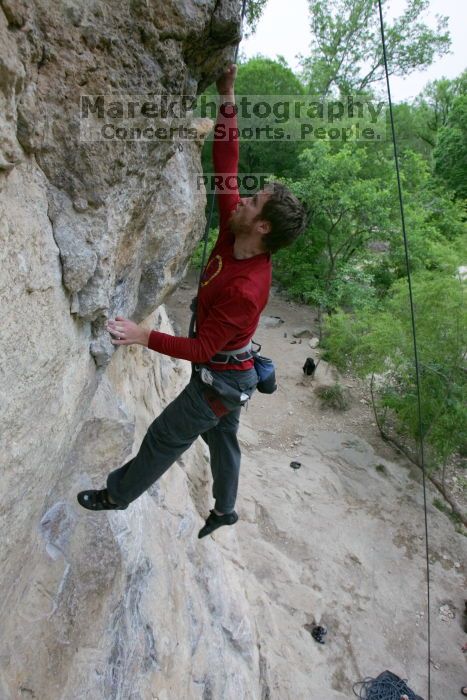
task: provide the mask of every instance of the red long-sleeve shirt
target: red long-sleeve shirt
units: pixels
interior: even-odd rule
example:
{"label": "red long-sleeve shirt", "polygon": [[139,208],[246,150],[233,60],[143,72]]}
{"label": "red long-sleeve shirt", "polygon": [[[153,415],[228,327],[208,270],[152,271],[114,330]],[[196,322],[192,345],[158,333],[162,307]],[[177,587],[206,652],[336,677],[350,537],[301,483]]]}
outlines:
{"label": "red long-sleeve shirt", "polygon": [[[267,303],[271,282],[272,267],[270,253],[265,253],[241,260],[236,259],[233,253],[234,237],[227,223],[240,198],[237,188],[226,193],[217,193],[220,227],[219,237],[203,272],[198,298],[196,324],[197,338],[176,337],[156,331],[150,333],[148,348],[164,354],[209,366],[216,370],[236,369],[247,369],[253,366],[253,360],[248,360],[240,364],[209,364],[210,358],[221,351],[238,349],[245,346],[251,339],[257,327],[260,315]],[[215,174],[238,175],[239,142],[234,130],[237,126],[236,116],[229,117],[220,113],[217,121],[213,149]],[[227,140],[222,138],[222,133],[227,128],[233,137]]]}

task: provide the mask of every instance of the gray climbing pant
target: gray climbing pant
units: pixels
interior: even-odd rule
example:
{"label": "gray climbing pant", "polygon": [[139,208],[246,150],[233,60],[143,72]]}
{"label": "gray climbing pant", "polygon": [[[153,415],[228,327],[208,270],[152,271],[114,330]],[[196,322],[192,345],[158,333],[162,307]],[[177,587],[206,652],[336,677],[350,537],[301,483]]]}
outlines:
{"label": "gray climbing pant", "polygon": [[[112,499],[119,505],[127,505],[137,498],[162,476],[165,472],[200,435],[209,446],[215,507],[219,512],[228,513],[234,510],[238,488],[241,454],[237,436],[241,407],[226,406],[224,410],[229,410],[223,415],[217,415],[206,395],[207,386],[202,383],[198,373],[194,372],[190,382],[173,402],[169,404],[150,426],[136,456],[124,465],[108,474],[107,489]],[[255,369],[247,370],[227,370],[222,372],[223,381],[250,396],[256,388],[257,376]]]}

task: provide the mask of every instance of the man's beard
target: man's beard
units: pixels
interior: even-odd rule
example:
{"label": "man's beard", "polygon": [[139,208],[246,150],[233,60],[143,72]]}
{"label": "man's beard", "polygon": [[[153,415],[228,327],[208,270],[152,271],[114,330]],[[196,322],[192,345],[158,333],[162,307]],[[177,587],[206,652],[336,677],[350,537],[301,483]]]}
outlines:
{"label": "man's beard", "polygon": [[244,222],[240,221],[234,216],[229,220],[229,226],[231,231],[235,237],[243,237],[248,235],[251,229],[251,225],[249,225]]}

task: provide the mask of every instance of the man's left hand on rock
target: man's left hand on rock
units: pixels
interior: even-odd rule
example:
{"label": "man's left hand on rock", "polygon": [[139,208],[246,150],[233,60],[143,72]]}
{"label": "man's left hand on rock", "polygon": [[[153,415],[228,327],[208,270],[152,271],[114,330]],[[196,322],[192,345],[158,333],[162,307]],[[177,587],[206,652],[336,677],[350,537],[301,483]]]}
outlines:
{"label": "man's left hand on rock", "polygon": [[140,344],[147,347],[148,345],[150,330],[144,329],[137,324],[130,320],[118,316],[114,319],[109,319],[106,326],[106,330],[112,335],[111,342],[115,345],[121,345]]}

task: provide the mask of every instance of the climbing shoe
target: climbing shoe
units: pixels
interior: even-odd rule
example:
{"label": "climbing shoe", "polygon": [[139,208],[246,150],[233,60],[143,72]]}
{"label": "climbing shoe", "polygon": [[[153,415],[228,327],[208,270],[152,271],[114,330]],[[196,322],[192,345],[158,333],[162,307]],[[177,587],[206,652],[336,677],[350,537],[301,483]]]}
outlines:
{"label": "climbing shoe", "polygon": [[129,506],[120,506],[109,501],[107,488],[102,490],[89,490],[78,493],[77,498],[78,501],[81,506],[87,509],[96,511],[101,510],[106,510],[125,509]]}
{"label": "climbing shoe", "polygon": [[231,525],[235,524],[238,520],[238,516],[235,511],[225,514],[221,516],[216,514],[214,510],[211,510],[203,528],[198,532],[198,538],[202,538],[210,534],[215,530],[220,527],[224,525]]}

